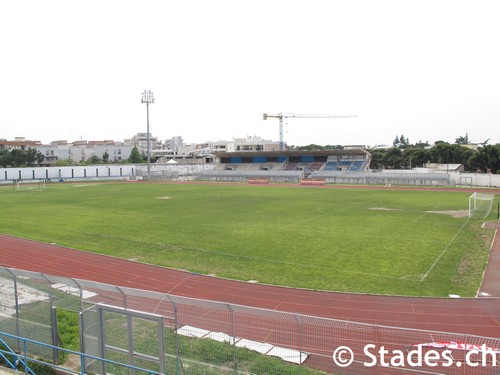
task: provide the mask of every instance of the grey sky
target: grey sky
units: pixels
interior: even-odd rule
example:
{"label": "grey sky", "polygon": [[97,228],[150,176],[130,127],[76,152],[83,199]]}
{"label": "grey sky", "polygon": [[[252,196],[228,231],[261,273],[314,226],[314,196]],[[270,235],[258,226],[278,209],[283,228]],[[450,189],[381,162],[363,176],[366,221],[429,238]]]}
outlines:
{"label": "grey sky", "polygon": [[468,131],[471,142],[500,143],[500,21],[500,2],[496,1],[314,0],[258,0],[248,1],[226,0],[141,1],[115,0],[58,1],[21,0],[0,2],[1,59],[0,64],[0,137],[10,139],[21,136],[46,142],[57,139],[122,140],[146,129],[146,107],[140,103],[142,90],[153,90],[156,102],[150,107],[151,132],[162,139],[180,135],[189,143],[254,135],[278,141],[278,120],[262,121],[262,113],[295,112],[299,113],[356,114],[354,119],[290,119],[285,126],[285,140],[289,144],[391,144],[396,135],[404,134],[411,142],[444,140],[451,142]]}

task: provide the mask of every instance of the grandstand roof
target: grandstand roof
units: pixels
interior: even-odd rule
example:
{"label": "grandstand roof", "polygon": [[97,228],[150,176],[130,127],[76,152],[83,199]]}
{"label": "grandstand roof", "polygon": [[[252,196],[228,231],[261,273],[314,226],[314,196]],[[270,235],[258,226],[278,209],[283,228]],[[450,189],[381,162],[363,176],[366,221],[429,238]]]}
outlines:
{"label": "grandstand roof", "polygon": [[295,150],[291,151],[261,151],[257,152],[253,151],[229,152],[214,152],[213,154],[218,157],[247,157],[264,156],[268,157],[287,156],[294,156],[309,155],[320,156],[343,155],[366,155],[369,153],[362,149],[337,149],[335,150],[303,150],[299,151]]}

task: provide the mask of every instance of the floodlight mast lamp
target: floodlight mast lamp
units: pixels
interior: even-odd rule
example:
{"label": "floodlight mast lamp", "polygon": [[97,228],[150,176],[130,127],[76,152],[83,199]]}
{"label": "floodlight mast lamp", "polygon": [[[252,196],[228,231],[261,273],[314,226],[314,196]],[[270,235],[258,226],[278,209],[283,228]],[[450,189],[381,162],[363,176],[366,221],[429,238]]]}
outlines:
{"label": "floodlight mast lamp", "polygon": [[149,119],[149,104],[153,104],[154,102],[153,92],[144,90],[142,94],[142,98],[141,103],[146,104],[147,112],[147,171],[148,179],[150,176],[150,140]]}

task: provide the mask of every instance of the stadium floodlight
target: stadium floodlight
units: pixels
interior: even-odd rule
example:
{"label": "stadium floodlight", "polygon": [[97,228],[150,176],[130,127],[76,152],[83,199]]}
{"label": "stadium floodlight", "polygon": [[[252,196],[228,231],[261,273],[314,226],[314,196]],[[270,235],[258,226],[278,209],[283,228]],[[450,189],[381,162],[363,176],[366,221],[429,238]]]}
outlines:
{"label": "stadium floodlight", "polygon": [[148,179],[150,176],[150,140],[149,119],[149,104],[153,104],[154,102],[153,92],[144,90],[142,94],[142,98],[141,102],[142,104],[146,103],[147,113],[147,171]]}

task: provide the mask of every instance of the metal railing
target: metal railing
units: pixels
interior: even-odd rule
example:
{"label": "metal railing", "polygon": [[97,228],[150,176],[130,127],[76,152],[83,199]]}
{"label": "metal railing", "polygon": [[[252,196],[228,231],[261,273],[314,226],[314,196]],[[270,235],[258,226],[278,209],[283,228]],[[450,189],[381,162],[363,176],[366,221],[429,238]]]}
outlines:
{"label": "metal railing", "polygon": [[[421,365],[417,368],[382,365],[378,348],[405,353],[418,349],[425,353],[432,350],[450,350],[454,363],[463,362],[469,349],[483,346],[500,350],[500,339],[453,333],[401,328],[323,318],[178,296],[105,284],[78,279],[60,277],[0,267],[0,281],[3,291],[12,290],[11,294],[3,295],[0,301],[0,331],[46,344],[22,349],[19,342],[8,343],[13,348],[56,363],[58,356],[48,349],[57,346],[57,317],[53,309],[66,310],[78,314],[80,327],[80,349],[86,356],[81,365],[87,372],[100,373],[110,372],[118,374],[113,362],[154,372],[185,374],[315,374],[321,372],[340,374],[404,373],[451,374],[490,374],[500,363],[491,360],[483,366],[445,366],[440,362],[437,367]],[[354,362],[344,369],[331,358],[336,349],[348,345],[354,356]],[[377,365],[372,367],[365,365],[373,360],[374,355],[377,359]],[[366,352],[366,344],[374,345],[370,354]],[[112,363],[103,365],[103,359]],[[448,347],[438,346],[448,342]]]}
{"label": "metal railing", "polygon": [[[118,362],[111,360],[90,355],[65,349],[61,347],[55,346],[2,332],[0,332],[0,356],[4,361],[5,366],[27,374],[36,375],[36,371],[32,369],[33,364],[37,364],[50,367],[57,370],[61,370],[68,373],[84,375],[86,373],[84,363],[89,361],[93,361],[114,366],[138,374],[159,375],[159,373],[147,369]],[[35,358],[31,356],[30,351],[32,347],[44,348],[50,351],[57,351],[66,355],[73,355],[79,357],[80,367],[77,369],[60,365],[56,365],[50,361]],[[20,343],[20,350],[13,350],[7,343],[7,341],[16,342]]]}

